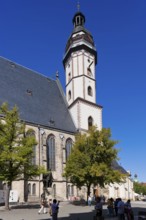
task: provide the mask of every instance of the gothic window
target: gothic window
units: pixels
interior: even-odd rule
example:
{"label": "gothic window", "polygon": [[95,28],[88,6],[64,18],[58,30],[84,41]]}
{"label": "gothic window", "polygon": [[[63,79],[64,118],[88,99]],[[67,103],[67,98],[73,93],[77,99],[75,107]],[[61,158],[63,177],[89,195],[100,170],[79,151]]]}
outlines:
{"label": "gothic window", "polygon": [[[33,165],[37,164],[36,163],[36,146],[35,144],[32,148],[32,155],[33,155],[31,159],[32,166]],[[26,137],[34,137],[35,139],[35,132],[34,131],[30,129],[30,131],[29,129],[26,133]]]}
{"label": "gothic window", "polygon": [[90,85],[88,88],[88,95],[91,96],[93,95],[92,89]]}
{"label": "gothic window", "polygon": [[68,96],[68,102],[71,98],[71,91],[69,89]]}
{"label": "gothic window", "polygon": [[72,139],[68,138],[70,139],[67,139],[66,144],[66,161],[71,152],[73,141],[72,143]]}
{"label": "gothic window", "polygon": [[55,139],[54,135],[50,135],[47,140],[47,166],[48,170],[56,171],[55,170]]}
{"label": "gothic window", "polygon": [[36,185],[35,182],[32,186],[32,195],[36,195]]}
{"label": "gothic window", "polygon": [[90,129],[93,125],[93,118],[90,116],[88,119],[88,129]]}

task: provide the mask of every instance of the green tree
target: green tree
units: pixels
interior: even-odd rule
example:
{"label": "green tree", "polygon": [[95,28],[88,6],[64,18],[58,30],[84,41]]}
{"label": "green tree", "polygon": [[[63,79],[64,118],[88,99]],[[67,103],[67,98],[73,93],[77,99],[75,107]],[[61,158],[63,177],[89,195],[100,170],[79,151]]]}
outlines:
{"label": "green tree", "polygon": [[117,183],[121,182],[125,179],[125,175],[120,172],[120,171],[113,169],[112,162],[118,159],[117,156],[118,150],[114,147],[117,142],[111,139],[111,133],[110,129],[103,128],[101,131],[97,130],[96,127],[92,127],[87,134],[78,134],[70,155],[67,160],[67,163],[63,175],[79,188],[83,186],[87,186],[87,197],[89,194],[91,185],[98,185],[103,187],[107,184],[117,182]]}
{"label": "green tree", "polygon": [[33,148],[37,143],[34,135],[30,135],[32,134],[32,130],[30,129],[26,131],[25,124],[20,120],[19,116],[18,109],[15,105],[10,111],[8,105],[9,104],[5,103],[0,107],[0,164],[0,180],[6,182],[6,191],[5,208],[9,210],[9,195],[11,187],[12,182],[18,180],[25,180],[25,183],[26,182],[34,177],[39,175],[44,172],[45,172],[44,168],[32,163],[32,161],[34,157],[34,153]]}
{"label": "green tree", "polygon": [[139,194],[146,195],[146,185],[144,183],[134,182],[134,192]]}

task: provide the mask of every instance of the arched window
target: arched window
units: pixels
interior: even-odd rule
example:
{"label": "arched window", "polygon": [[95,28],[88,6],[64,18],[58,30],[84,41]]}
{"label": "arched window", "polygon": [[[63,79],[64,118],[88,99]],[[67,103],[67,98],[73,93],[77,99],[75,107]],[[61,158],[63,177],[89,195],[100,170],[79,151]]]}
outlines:
{"label": "arched window", "polygon": [[71,185],[71,194],[73,197],[74,193],[74,187],[75,186]]}
{"label": "arched window", "polygon": [[32,195],[36,195],[36,185],[35,182],[32,186]]}
{"label": "arched window", "polygon": [[69,89],[68,96],[68,102],[71,98],[71,91]]}
{"label": "arched window", "polygon": [[28,194],[31,195],[31,184],[29,182],[28,187]]}
{"label": "arched window", "polygon": [[69,185],[68,184],[67,191],[68,196],[71,196],[71,186]]}
{"label": "arched window", "polygon": [[68,138],[70,139],[67,139],[66,144],[66,161],[71,152],[72,146],[73,144],[72,139]]}
{"label": "arched window", "polygon": [[91,86],[88,86],[88,95],[90,96],[94,95],[93,94]]}
{"label": "arched window", "polygon": [[[35,165],[36,163],[36,146],[35,144],[32,148],[32,156],[31,161],[32,165]],[[27,131],[26,134],[27,137],[34,137],[35,139],[35,132],[31,129]]]}
{"label": "arched window", "polygon": [[90,129],[93,125],[93,118],[90,116],[88,119],[88,129]]}
{"label": "arched window", "polygon": [[55,139],[54,135],[50,135],[47,140],[47,166],[48,170],[56,171],[55,170]]}

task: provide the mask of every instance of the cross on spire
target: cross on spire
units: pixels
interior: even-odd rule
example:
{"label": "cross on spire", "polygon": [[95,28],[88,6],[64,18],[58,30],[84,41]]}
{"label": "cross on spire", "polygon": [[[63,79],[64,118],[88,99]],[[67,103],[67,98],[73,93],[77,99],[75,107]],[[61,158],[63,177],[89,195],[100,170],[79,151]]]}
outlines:
{"label": "cross on spire", "polygon": [[80,4],[78,0],[77,5],[77,10],[80,11]]}

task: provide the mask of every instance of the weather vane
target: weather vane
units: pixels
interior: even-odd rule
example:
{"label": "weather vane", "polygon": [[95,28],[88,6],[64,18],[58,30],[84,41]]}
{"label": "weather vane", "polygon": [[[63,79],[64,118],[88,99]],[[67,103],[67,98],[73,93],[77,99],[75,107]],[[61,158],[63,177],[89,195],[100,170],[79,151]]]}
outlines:
{"label": "weather vane", "polygon": [[77,4],[77,8],[79,12],[80,10],[80,4],[78,0]]}

